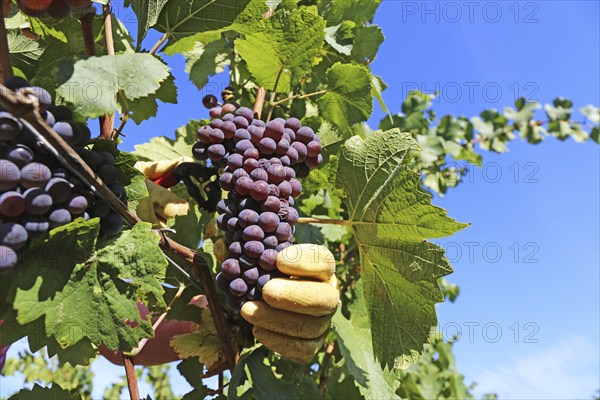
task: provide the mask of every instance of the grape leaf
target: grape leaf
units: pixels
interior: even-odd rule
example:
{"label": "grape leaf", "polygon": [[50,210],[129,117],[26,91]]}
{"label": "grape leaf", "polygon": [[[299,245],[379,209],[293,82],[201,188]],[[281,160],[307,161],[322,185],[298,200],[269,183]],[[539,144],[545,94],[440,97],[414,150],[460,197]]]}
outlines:
{"label": "grape leaf", "polygon": [[[117,93],[121,93],[128,101],[139,99],[156,93],[161,87],[161,83],[169,77],[169,68],[157,58],[148,54],[119,54],[115,56],[103,56],[77,60],[73,59],[61,59],[57,64],[57,95],[65,101],[72,104],[75,112],[80,115],[90,117],[96,117],[106,114],[112,114],[118,107],[116,100]],[[143,64],[143,68],[138,67]]]}
{"label": "grape leaf", "polygon": [[138,345],[140,339],[154,335],[151,323],[140,316],[136,304],[139,299],[154,309],[163,310],[165,306],[162,296],[164,291],[160,283],[165,274],[167,264],[158,246],[159,236],[151,232],[149,224],[140,223],[115,238],[98,241],[99,219],[84,221],[79,219],[69,225],[53,230],[48,238],[36,243],[30,248],[21,268],[11,275],[11,291],[15,296],[13,307],[17,313],[16,320],[21,324],[27,324],[43,317],[46,334],[57,341],[65,349],[87,339],[96,346],[103,344],[112,349],[130,350]]}
{"label": "grape leaf", "polygon": [[376,361],[373,356],[373,348],[369,315],[365,299],[363,295],[362,280],[359,280],[356,286],[356,292],[357,296],[349,307],[352,316],[348,319],[339,311],[332,320],[340,351],[345,360],[348,371],[354,378],[354,382],[365,399],[400,399],[395,393],[397,386],[397,379],[394,373],[387,368],[383,369]]}
{"label": "grape leaf", "polygon": [[141,122],[156,116],[158,112],[158,100],[164,103],[177,104],[177,88],[175,84],[173,75],[169,74],[166,80],[162,82],[159,89],[154,93],[148,96],[137,99],[127,103],[129,114],[129,118],[139,125]]}
{"label": "grape leaf", "polygon": [[74,391],[72,392],[62,388],[62,387],[55,383],[50,387],[46,388],[35,383],[32,389],[23,389],[10,397],[11,400],[29,400],[33,399],[40,400],[81,400],[81,396]]}
{"label": "grape leaf", "polygon": [[228,43],[223,38],[206,44],[201,43],[197,43],[193,50],[184,54],[186,58],[186,71],[189,75],[190,80],[195,84],[198,89],[202,89],[209,81],[209,77],[224,71],[226,66],[230,63],[228,57],[231,51]]}
{"label": "grape leaf", "polygon": [[167,45],[171,45],[178,40],[202,32],[217,30],[223,28],[232,24],[236,18],[245,8],[248,4],[250,0],[181,0],[179,1],[169,1],[164,7],[161,12],[154,27],[158,31],[164,33],[169,39]]}
{"label": "grape leaf", "polygon": [[30,78],[34,75],[40,58],[45,50],[36,42],[18,33],[13,30],[7,32],[8,45],[13,65],[21,71],[26,77]]}
{"label": "grape leaf", "polygon": [[247,64],[249,70],[258,84],[269,90],[285,93],[291,91],[291,85],[301,78],[310,73],[313,65],[317,64],[321,57],[323,44],[325,36],[325,22],[317,13],[315,7],[305,7],[289,12],[285,10],[279,10],[270,18],[262,22],[265,28],[246,34],[245,38],[235,40],[235,48]]}
{"label": "grape leaf", "polygon": [[357,23],[362,23],[371,22],[375,15],[377,9],[382,0],[346,0],[342,1],[332,0],[323,0],[319,2],[320,13],[327,21],[327,25],[329,26],[338,24],[345,20],[351,20]]}
{"label": "grape leaf", "polygon": [[145,38],[149,28],[156,24],[159,16],[163,8],[167,4],[168,0],[157,0],[151,1],[133,0],[125,1],[125,6],[131,5],[137,17],[138,22],[137,39],[137,48],[139,49],[144,38]]}
{"label": "grape leaf", "polygon": [[452,269],[441,248],[424,240],[450,235],[466,226],[446,216],[445,211],[431,204],[431,195],[421,190],[419,176],[408,167],[408,163],[421,150],[408,133],[401,133],[398,128],[386,132],[376,131],[364,140],[358,137],[351,138],[342,148],[336,184],[345,191],[344,203],[350,216],[349,220],[361,257],[361,273],[364,280],[363,284],[372,326],[373,346],[376,356],[383,365],[402,367],[416,360],[429,335],[430,327],[436,325],[435,303],[442,301],[443,297],[437,283],[438,278],[451,273]]}
{"label": "grape leaf", "polygon": [[362,63],[371,63],[375,58],[379,50],[379,47],[384,40],[384,36],[381,28],[375,25],[369,26],[358,26],[356,29],[354,43],[352,48],[351,57],[356,61]]}
{"label": "grape leaf", "polygon": [[190,157],[192,154],[192,147],[197,141],[197,131],[201,125],[201,121],[191,120],[188,124],[177,129],[175,136],[175,140],[162,136],[152,138],[150,142],[136,145],[134,154],[141,160],[153,161],[162,160],[169,160],[183,157]]}
{"label": "grape leaf", "polygon": [[368,69],[365,67],[357,65],[336,63],[327,72],[327,83],[328,87],[327,92],[316,101],[324,118],[341,128],[360,122],[366,121],[371,114],[373,108],[371,91],[372,89],[371,76]]}
{"label": "grape leaf", "polygon": [[198,328],[193,332],[185,334],[173,336],[170,341],[171,346],[179,356],[180,358],[185,359],[191,357],[198,357],[199,361],[210,369],[223,362],[225,358],[221,343],[217,334],[216,328],[208,310],[204,310],[201,319],[198,324]]}

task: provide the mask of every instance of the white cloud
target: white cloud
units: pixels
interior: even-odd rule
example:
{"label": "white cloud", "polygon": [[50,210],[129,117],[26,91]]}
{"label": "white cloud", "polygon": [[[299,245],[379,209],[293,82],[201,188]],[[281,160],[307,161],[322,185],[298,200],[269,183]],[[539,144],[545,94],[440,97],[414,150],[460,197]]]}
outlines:
{"label": "white cloud", "polygon": [[597,346],[592,346],[586,338],[579,336],[573,336],[563,340],[556,345],[535,353],[522,356],[509,363],[493,369],[484,369],[474,377],[477,386],[474,393],[479,397],[485,393],[497,393],[501,399],[517,399],[521,400],[530,399],[590,399],[600,387],[600,369],[599,350]]}

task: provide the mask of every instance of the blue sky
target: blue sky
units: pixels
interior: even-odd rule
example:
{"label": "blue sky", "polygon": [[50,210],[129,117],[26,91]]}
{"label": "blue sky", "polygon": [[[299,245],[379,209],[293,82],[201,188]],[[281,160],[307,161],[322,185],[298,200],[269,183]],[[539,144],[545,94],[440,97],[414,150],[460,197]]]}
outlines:
{"label": "blue sky", "polygon": [[[438,243],[446,248],[456,272],[448,278],[462,288],[456,304],[446,303],[439,306],[440,328],[446,337],[463,333],[455,347],[458,366],[469,382],[478,382],[476,393],[494,392],[511,399],[589,399],[600,387],[600,277],[599,273],[600,213],[600,147],[592,143],[579,144],[549,139],[536,147],[519,141],[510,144],[510,153],[500,155],[484,152],[484,168],[473,170],[465,183],[434,202],[458,220],[472,223],[472,227]],[[439,90],[442,94],[433,105],[437,113],[473,116],[485,109],[511,106],[518,95],[545,103],[560,95],[573,100],[577,109],[588,104],[600,105],[600,3],[596,1],[491,1],[487,2],[383,1],[375,20],[387,37],[372,68],[390,86],[383,96],[392,112],[398,112],[406,91],[415,87],[428,92]],[[180,105],[163,105],[157,119],[136,126],[128,124],[125,151],[155,135],[169,135],[190,119],[206,116],[201,101],[203,94],[187,81],[182,57],[168,58],[179,88]],[[103,361],[95,366],[98,386],[102,387],[123,371]],[[0,395],[8,394],[20,381],[3,380]],[[370,121],[373,128],[384,115],[377,106]],[[151,34],[145,43],[149,48],[158,37]],[[222,76],[212,80],[218,85],[225,84]],[[177,381],[177,388],[185,392],[185,383]]]}

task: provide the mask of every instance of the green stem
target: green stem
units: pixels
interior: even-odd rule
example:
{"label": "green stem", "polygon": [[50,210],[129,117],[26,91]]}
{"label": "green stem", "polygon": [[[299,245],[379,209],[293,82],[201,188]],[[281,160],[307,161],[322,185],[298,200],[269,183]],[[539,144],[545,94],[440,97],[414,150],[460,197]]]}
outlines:
{"label": "green stem", "polygon": [[348,226],[352,225],[352,221],[340,220],[331,219],[309,218],[299,218],[297,223],[304,223],[325,224],[340,225],[344,226]]}
{"label": "green stem", "polygon": [[294,99],[305,99],[314,96],[321,95],[327,93],[326,89],[319,91],[302,95],[298,94],[273,103],[272,104],[273,108],[278,106],[286,102],[290,101]]}
{"label": "green stem", "polygon": [[273,90],[271,94],[271,97],[269,101],[271,104],[266,121],[267,123],[271,120],[272,114],[274,110],[274,106],[272,105],[280,79],[284,69],[282,65],[279,71],[275,82]]}
{"label": "green stem", "polygon": [[165,33],[157,42],[150,51],[149,54],[153,55],[154,54],[157,52],[162,45],[168,38],[169,37],[168,33]]}

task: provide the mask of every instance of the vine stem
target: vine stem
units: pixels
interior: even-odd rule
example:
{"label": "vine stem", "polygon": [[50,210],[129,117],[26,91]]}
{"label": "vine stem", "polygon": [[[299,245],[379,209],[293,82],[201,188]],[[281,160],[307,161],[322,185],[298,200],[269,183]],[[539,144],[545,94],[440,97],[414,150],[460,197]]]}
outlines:
{"label": "vine stem", "polygon": [[271,105],[270,105],[268,114],[266,122],[268,123],[270,120],[272,116],[272,114],[274,110],[274,106],[272,105],[276,92],[277,87],[278,85],[284,69],[282,65],[279,71],[275,81],[274,87],[269,101]]}
{"label": "vine stem", "polygon": [[135,366],[132,358],[127,356],[123,355],[123,360],[124,366],[126,373],[128,388],[131,400],[140,400],[140,396],[137,382],[137,378],[135,370]]}
{"label": "vine stem", "polygon": [[326,224],[337,225],[350,226],[352,222],[344,220],[327,219],[313,218],[306,217],[304,218],[300,218],[298,219],[298,223],[305,223]]}
{"label": "vine stem", "polygon": [[273,103],[270,106],[274,108],[284,103],[294,99],[304,99],[315,96],[327,93],[326,89],[319,91],[302,95],[298,94],[281,100]]}
{"label": "vine stem", "polygon": [[2,84],[7,80],[13,76],[13,72],[9,48],[8,43],[7,33],[4,20],[4,11],[0,0],[0,84]]}
{"label": "vine stem", "polygon": [[[56,149],[55,157],[76,176],[89,184],[91,190],[105,200],[113,210],[131,225],[142,221],[124,205],[78,155],[45,121],[40,115],[37,103],[29,96],[19,95],[0,84],[0,106],[21,120],[24,125],[34,133],[39,135],[50,145],[50,149]],[[233,371],[239,359],[238,349],[232,337],[232,330],[228,324],[219,304],[214,281],[211,276],[207,262],[193,250],[182,245],[166,237],[163,231],[155,231],[159,236],[159,244],[162,250],[174,252],[186,260],[200,281],[204,290],[220,341],[221,341],[229,369]]]}
{"label": "vine stem", "polygon": [[169,36],[166,32],[156,43],[150,51],[149,54],[153,55],[157,52],[164,42],[168,39]]}
{"label": "vine stem", "polygon": [[[108,56],[115,56],[113,33],[112,27],[111,8],[111,4],[110,0],[108,0],[107,3],[102,6],[103,16],[103,22],[105,37],[105,42]],[[101,136],[105,139],[112,140],[114,131],[114,113],[112,114],[106,114],[103,121],[101,121]]]}
{"label": "vine stem", "polygon": [[253,111],[254,111],[255,116],[259,119],[260,119],[263,111],[264,104],[266,97],[266,91],[263,87],[259,87],[257,93]]}
{"label": "vine stem", "polygon": [[332,357],[335,347],[335,342],[332,342],[327,346],[326,353],[323,360],[323,367],[319,382],[319,390],[322,396],[324,396],[326,389],[328,378],[330,365]]}

